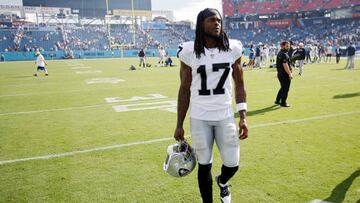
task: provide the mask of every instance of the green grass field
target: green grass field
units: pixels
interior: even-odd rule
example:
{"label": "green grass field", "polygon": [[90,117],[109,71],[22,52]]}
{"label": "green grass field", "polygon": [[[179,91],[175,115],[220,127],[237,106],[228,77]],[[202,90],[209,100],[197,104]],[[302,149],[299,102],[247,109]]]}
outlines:
{"label": "green grass field", "polygon": [[[179,68],[151,68],[146,70],[128,71],[130,64],[138,64],[137,58],[125,59],[74,60],[70,61],[48,61],[49,77],[33,77],[35,62],[0,62],[0,202],[144,202],[155,203],[200,202],[195,171],[184,178],[173,178],[163,172],[162,165],[166,155],[166,147],[175,142],[172,138],[177,115],[173,111],[179,84]],[[231,181],[233,202],[304,202],[310,202],[316,199],[331,202],[360,202],[360,65],[360,60],[356,61],[356,68],[352,71],[343,70],[345,59],[341,63],[305,65],[305,74],[301,77],[295,74],[288,100],[292,108],[280,108],[272,105],[279,86],[275,70],[267,69],[244,70],[248,97],[248,121],[250,128],[249,138],[241,142],[241,168]],[[221,162],[215,146],[213,177],[220,172]],[[125,80],[113,84],[105,83],[89,84],[85,81],[101,81],[101,77]],[[133,111],[116,112],[113,106],[131,109],[148,107],[153,109]],[[219,202],[217,187],[214,183],[214,201]],[[114,103],[108,103],[105,98],[118,97]],[[190,136],[188,119],[185,126],[187,135]],[[160,94],[165,97],[153,98],[148,94]]]}

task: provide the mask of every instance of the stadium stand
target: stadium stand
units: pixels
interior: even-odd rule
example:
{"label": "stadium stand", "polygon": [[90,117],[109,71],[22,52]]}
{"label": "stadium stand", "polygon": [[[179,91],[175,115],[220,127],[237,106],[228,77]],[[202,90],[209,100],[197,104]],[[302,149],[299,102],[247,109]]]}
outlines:
{"label": "stadium stand", "polygon": [[[261,0],[223,0],[223,7],[226,29],[231,38],[240,40],[247,46],[260,43],[275,44],[284,39],[309,44],[339,44],[345,47],[352,40],[358,47],[360,40],[360,26],[359,15],[340,19],[325,17],[324,9],[351,8],[355,6],[359,7],[359,0],[271,0],[267,1]],[[160,46],[170,49],[176,49],[180,43],[194,39],[195,34],[189,23],[159,21],[143,22],[135,27],[135,37],[133,27],[128,24],[113,24],[109,26],[105,24],[88,25],[55,23],[43,24],[26,23],[11,25],[12,20],[19,20],[18,16],[0,14],[0,51],[8,52],[13,51],[20,51],[29,52],[37,50],[53,51],[62,50],[79,50],[83,51],[108,50],[130,47],[134,49],[145,48],[156,49]],[[266,14],[277,15],[275,19],[260,19],[258,15],[268,15]],[[280,21],[285,22],[285,26],[278,26],[268,25],[272,22]],[[304,11],[309,12],[309,16],[302,16]],[[146,23],[153,26],[144,26]],[[132,45],[135,39],[136,44]]]}
{"label": "stadium stand", "polygon": [[345,1],[339,0],[272,0],[268,1],[258,0],[223,0],[223,7],[225,15],[231,16],[241,14],[263,14],[284,13],[288,13],[302,11],[310,11],[320,9],[332,9],[340,7],[344,8],[346,7],[350,7],[356,4],[360,4],[358,0],[343,0]]}
{"label": "stadium stand", "polygon": [[297,42],[301,41],[305,43],[325,43],[329,42],[346,46],[350,41],[355,42],[360,42],[360,22],[350,19],[342,19],[340,20],[328,20],[321,24],[310,24],[310,20],[304,20],[305,26],[300,28],[294,25],[288,28],[279,28],[267,27],[265,26],[259,29],[252,28],[244,29],[246,28],[233,29],[229,28],[230,37],[241,40],[245,44],[256,44],[261,42],[266,43],[276,44],[282,40],[291,40]]}

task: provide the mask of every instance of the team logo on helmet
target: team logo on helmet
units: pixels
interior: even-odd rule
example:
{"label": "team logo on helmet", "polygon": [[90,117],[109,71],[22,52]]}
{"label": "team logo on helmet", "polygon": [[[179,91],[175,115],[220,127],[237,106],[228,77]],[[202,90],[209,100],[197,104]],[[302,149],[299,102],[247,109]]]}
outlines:
{"label": "team logo on helmet", "polygon": [[196,163],[196,160],[194,151],[191,147],[186,141],[182,141],[182,142],[168,146],[167,151],[167,157],[164,163],[163,168],[165,172],[175,177],[182,177],[187,175],[191,173],[195,167]]}

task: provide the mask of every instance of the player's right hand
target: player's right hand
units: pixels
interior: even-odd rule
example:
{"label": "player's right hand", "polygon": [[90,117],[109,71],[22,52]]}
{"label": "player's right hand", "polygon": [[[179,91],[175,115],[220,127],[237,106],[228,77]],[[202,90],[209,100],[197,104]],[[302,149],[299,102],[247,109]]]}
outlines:
{"label": "player's right hand", "polygon": [[182,128],[176,128],[174,134],[174,136],[175,140],[179,141],[183,141],[184,139],[184,129]]}

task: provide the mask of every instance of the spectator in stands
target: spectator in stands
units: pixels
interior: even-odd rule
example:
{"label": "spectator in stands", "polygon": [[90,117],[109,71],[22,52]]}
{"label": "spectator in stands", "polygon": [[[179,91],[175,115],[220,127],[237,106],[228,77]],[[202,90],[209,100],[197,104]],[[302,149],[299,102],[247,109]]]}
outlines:
{"label": "spectator in stands", "polygon": [[350,44],[346,51],[347,53],[347,63],[345,67],[345,69],[349,69],[350,70],[354,69],[355,65],[355,57],[356,49],[352,42],[350,42]]}
{"label": "spectator in stands", "polygon": [[336,57],[336,63],[338,64],[340,60],[341,54],[341,50],[339,45],[338,43],[335,51]]}
{"label": "spectator in stands", "polygon": [[139,66],[140,68],[142,64],[144,69],[145,67],[145,60],[146,56],[144,51],[145,50],[141,49],[138,54],[139,59],[140,63],[139,62]]}

